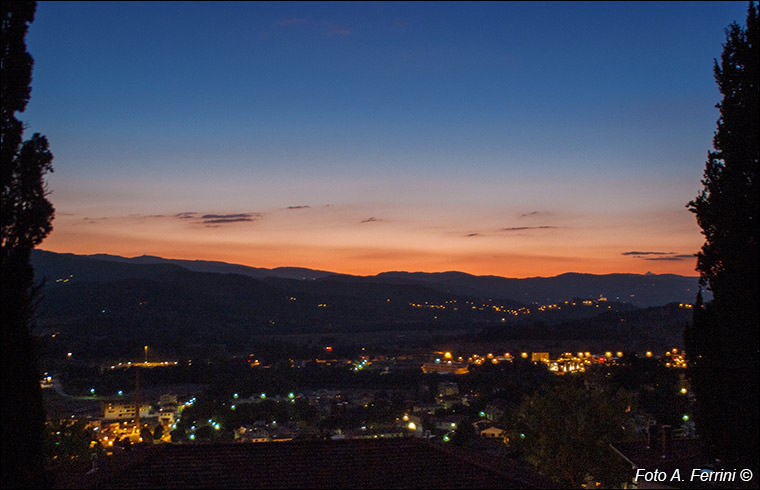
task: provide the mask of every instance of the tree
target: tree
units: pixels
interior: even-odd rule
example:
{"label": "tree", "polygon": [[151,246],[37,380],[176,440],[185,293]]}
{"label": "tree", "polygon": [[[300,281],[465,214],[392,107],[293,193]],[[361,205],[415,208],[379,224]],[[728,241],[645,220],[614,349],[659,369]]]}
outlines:
{"label": "tree", "polygon": [[154,440],[153,432],[151,432],[151,431],[147,425],[145,425],[140,431],[140,441],[146,444],[153,444]]}
{"label": "tree", "polygon": [[46,464],[51,467],[65,464],[74,460],[89,460],[93,452],[92,445],[97,439],[95,431],[87,426],[87,422],[83,420],[61,420],[47,423],[45,427],[45,452]]}
{"label": "tree", "polygon": [[24,111],[30,97],[33,60],[26,50],[25,37],[36,10],[36,2],[2,2],[2,91],[0,95],[2,103],[1,162],[2,190],[0,207],[1,249],[0,253],[2,321],[2,488],[34,488],[42,485],[45,412],[41,394],[31,331],[35,298],[32,267],[29,262],[31,250],[43,240],[52,229],[53,207],[46,198],[47,192],[43,179],[45,173],[52,171],[52,157],[45,137],[37,134],[23,144],[23,125],[16,117],[16,113]]}
{"label": "tree", "polygon": [[605,487],[618,486],[629,479],[628,466],[611,449],[610,444],[622,438],[624,424],[629,417],[627,409],[630,405],[630,397],[621,390],[614,394],[584,388],[583,384],[572,378],[556,384],[548,390],[541,390],[525,397],[516,412],[509,436],[511,445],[524,454],[527,459],[542,474],[563,486],[579,487],[589,479],[601,482]]}
{"label": "tree", "polygon": [[154,440],[158,441],[162,439],[163,433],[163,426],[159,423],[155,428],[152,436]]}
{"label": "tree", "polygon": [[720,112],[713,141],[713,151],[709,151],[702,182],[704,189],[686,206],[694,213],[705,238],[697,263],[701,285],[712,290],[713,300],[702,308],[700,296],[692,321],[684,333],[689,373],[696,402],[695,419],[698,431],[702,436],[707,456],[721,459],[723,463],[753,468],[758,466],[758,350],[760,346],[758,334],[758,227],[760,190],[758,180],[760,119],[758,67],[760,56],[758,49],[758,8],[753,2],[749,4],[746,29],[734,22],[726,30],[726,38],[720,63],[716,59],[714,67],[715,78],[723,98],[717,106]]}
{"label": "tree", "polygon": [[186,432],[184,428],[178,427],[170,432],[171,443],[179,443],[187,441],[187,436]]}

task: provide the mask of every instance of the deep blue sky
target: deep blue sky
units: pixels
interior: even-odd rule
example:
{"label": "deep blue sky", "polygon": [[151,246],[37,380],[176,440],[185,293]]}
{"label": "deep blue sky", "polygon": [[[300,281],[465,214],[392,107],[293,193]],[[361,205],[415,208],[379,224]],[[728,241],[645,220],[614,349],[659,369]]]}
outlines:
{"label": "deep blue sky", "polygon": [[[712,75],[713,59],[720,56],[725,27],[732,21],[745,22],[747,2],[532,2],[486,3],[41,2],[26,42],[35,60],[32,100],[22,119],[49,138],[55,158],[50,187],[58,215],[53,233],[42,246],[56,251],[217,259],[257,266],[296,265],[362,274],[392,269],[458,270],[512,276],[551,275],[563,272],[673,272],[692,274],[702,235],[684,204],[695,197],[716,122],[719,94]],[[205,215],[228,216],[211,223]]]}

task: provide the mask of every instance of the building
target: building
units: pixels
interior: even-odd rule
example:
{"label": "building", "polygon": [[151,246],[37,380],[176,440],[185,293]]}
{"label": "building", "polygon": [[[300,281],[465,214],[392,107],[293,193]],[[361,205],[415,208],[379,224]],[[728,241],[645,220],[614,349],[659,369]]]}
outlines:
{"label": "building", "polygon": [[532,363],[533,362],[541,362],[548,363],[550,359],[549,353],[547,352],[533,352],[531,356]]}
{"label": "building", "polygon": [[454,382],[438,382],[438,397],[446,397],[458,395],[459,391],[458,384]]}
{"label": "building", "polygon": [[[101,402],[101,409],[103,413],[103,419],[109,421],[131,420],[135,418],[135,400],[112,400]],[[153,414],[149,403],[141,402],[139,416],[143,418],[151,417]]]}
{"label": "building", "polygon": [[460,375],[469,373],[469,366],[466,364],[449,362],[445,363],[440,363],[432,362],[430,363],[426,363],[421,366],[424,373],[452,374]]}
{"label": "building", "polygon": [[506,435],[506,430],[493,426],[480,431],[479,435],[484,438],[505,439]]}

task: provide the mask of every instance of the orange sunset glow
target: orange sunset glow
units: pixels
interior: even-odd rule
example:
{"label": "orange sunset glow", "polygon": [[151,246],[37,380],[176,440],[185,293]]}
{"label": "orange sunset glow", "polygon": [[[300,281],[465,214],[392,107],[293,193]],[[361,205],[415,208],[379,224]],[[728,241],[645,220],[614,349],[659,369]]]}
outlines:
{"label": "orange sunset glow", "polygon": [[[690,13],[694,22],[715,22],[716,29],[689,27],[674,34],[672,17],[684,15],[682,9],[663,4],[661,16],[632,5],[623,17],[645,15],[647,28],[621,36],[617,27],[620,14],[572,33],[564,19],[606,18],[592,5],[564,5],[548,26],[542,8],[510,3],[474,9],[450,4],[441,20],[422,7],[378,9],[378,17],[367,16],[361,7],[306,7],[298,22],[286,22],[275,5],[239,4],[221,12],[202,4],[191,14],[229,24],[224,38],[208,26],[192,37],[170,30],[176,12],[169,3],[148,6],[152,27],[136,37],[122,31],[125,15],[145,19],[143,8],[106,8],[98,18],[99,38],[82,21],[91,13],[81,4],[42,4],[27,42],[35,58],[33,95],[24,116],[31,132],[38,129],[48,136],[55,159],[48,185],[56,214],[53,231],[41,248],[56,252],[212,260],[266,268],[293,266],[362,275],[398,270],[431,272],[456,270],[473,274],[515,277],[551,276],[568,272],[607,273],[670,273],[695,276],[695,256],[704,240],[693,215],[684,207],[698,193],[705,155],[713,136],[717,95],[711,70],[722,41],[722,27],[745,8],[730,2],[706,5]],[[659,36],[674,52],[651,51],[651,36]],[[316,19],[332,15],[347,19],[338,30]],[[186,53],[205,53],[203,69]],[[522,19],[507,30],[496,18]],[[535,25],[542,25],[541,43],[533,43]]]}

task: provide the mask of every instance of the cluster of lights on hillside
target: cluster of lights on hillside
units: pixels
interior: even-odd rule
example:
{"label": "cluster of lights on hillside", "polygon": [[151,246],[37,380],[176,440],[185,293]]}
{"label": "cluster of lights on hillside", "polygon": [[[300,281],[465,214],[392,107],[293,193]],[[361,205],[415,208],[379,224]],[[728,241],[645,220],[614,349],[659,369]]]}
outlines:
{"label": "cluster of lights on hillside", "polygon": [[526,307],[515,309],[509,308],[502,305],[496,305],[488,303],[477,303],[470,301],[465,301],[461,306],[457,300],[449,300],[442,303],[433,303],[429,302],[419,303],[408,303],[408,305],[414,308],[425,309],[458,311],[463,310],[489,311],[509,314],[514,316],[530,314],[530,309]]}

